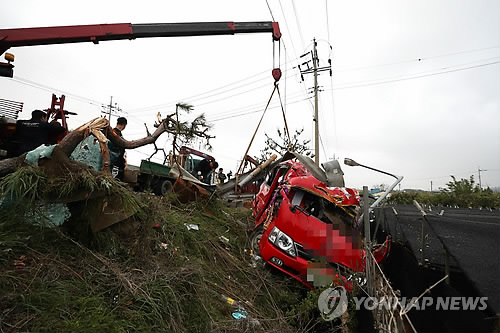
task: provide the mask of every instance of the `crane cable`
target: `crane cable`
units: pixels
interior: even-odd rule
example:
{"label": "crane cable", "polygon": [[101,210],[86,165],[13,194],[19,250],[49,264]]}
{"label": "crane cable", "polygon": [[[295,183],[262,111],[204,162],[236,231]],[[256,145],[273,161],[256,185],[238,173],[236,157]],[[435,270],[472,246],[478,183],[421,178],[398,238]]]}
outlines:
{"label": "crane cable", "polygon": [[289,144],[288,150],[289,148],[290,150],[291,142],[292,144],[291,140],[288,126],[283,104],[281,96],[278,85],[276,84],[275,84],[278,94],[282,112],[283,117],[285,126],[286,134],[288,138]]}
{"label": "crane cable", "polygon": [[274,39],[273,41],[273,66],[272,75],[275,81],[274,84],[274,88],[268,101],[254,133],[247,148],[242,160],[236,172],[235,189],[236,190],[238,183],[238,175],[241,170],[243,165],[245,161],[249,150],[251,146],[264,117],[268,109],[273,96],[276,90],[278,93],[284,118],[286,131],[290,142],[290,137],[287,123],[279,91],[278,82],[280,80],[282,72],[280,68],[281,62],[281,44],[279,39],[278,42],[278,67],[276,67],[276,44]]}
{"label": "crane cable", "polygon": [[236,192],[238,187],[239,179],[239,173],[242,168],[243,164],[244,164],[249,150],[251,146],[259,128],[262,121],[270,103],[274,94],[274,93],[277,89],[277,83],[275,82],[274,88],[269,99],[262,115],[255,131],[252,137],[244,155],[238,168],[235,175],[235,184],[234,191]]}
{"label": "crane cable", "polygon": [[253,142],[260,126],[265,115],[267,111],[275,91],[279,92],[278,93],[285,125],[286,133],[289,141],[289,145],[291,144],[291,140],[288,128],[286,117],[284,110],[280,92],[279,91],[278,81],[275,81],[274,88],[268,101],[254,133],[246,150],[238,169],[235,175],[235,191],[237,190],[239,174],[246,160],[246,158]]}

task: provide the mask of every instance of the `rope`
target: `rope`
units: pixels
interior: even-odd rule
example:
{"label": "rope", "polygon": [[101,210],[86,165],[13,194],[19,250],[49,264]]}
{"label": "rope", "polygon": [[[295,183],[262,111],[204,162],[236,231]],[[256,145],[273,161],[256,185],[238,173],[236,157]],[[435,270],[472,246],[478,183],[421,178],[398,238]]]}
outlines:
{"label": "rope", "polygon": [[[241,168],[245,161],[245,157],[246,157],[251,146],[259,128],[265,114],[268,109],[270,103],[274,94],[274,93],[277,89],[277,84],[275,84],[274,88],[263,113],[255,131],[247,148],[240,165],[236,173],[237,176],[241,169]],[[236,182],[236,187],[237,185],[237,180]]]}
{"label": "rope", "polygon": [[275,84],[276,89],[278,92],[279,99],[281,107],[283,117],[285,126],[286,134],[288,138],[289,141],[289,145],[288,150],[289,150],[292,143],[287,123],[287,121],[283,105],[280,93],[279,88],[277,84]]}

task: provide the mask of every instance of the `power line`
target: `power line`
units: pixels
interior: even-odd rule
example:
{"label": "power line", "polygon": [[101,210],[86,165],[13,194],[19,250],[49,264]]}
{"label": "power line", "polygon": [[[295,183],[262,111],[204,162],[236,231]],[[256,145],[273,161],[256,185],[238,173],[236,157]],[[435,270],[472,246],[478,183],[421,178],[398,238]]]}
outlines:
{"label": "power line", "polygon": [[[250,110],[256,108],[261,108],[263,104],[259,103],[254,103],[256,104],[253,104],[238,108],[213,114],[210,114],[211,117],[216,117],[229,115],[233,114],[237,114],[241,112]],[[302,92],[298,90],[298,92],[293,93],[290,97],[303,96]],[[273,102],[269,105],[272,106],[278,105],[278,102]]]}
{"label": "power line", "polygon": [[275,21],[275,19],[273,15],[272,11],[267,0],[266,1],[266,3],[268,8],[271,15],[272,20]]}
{"label": "power line", "polygon": [[[261,81],[266,80],[266,78],[261,79],[252,81],[252,82],[234,87],[235,84],[260,76],[268,72],[269,71],[264,71],[257,74],[251,76],[225,85],[199,94],[188,97],[177,99],[167,103],[163,103],[158,105],[136,109],[129,110],[129,114],[132,113],[140,113],[153,110],[158,109],[169,106],[173,106],[179,100],[188,100],[192,102],[206,98],[215,96],[223,94],[228,91],[236,90],[236,89]],[[384,64],[372,66],[368,66],[351,69],[341,70],[336,70],[336,72],[354,71],[364,69],[374,68],[398,64],[405,63],[414,62],[418,60],[410,60],[412,61],[407,61]],[[480,49],[464,51],[435,56],[426,57],[425,59],[428,59],[453,55],[467,53],[476,52],[480,50],[492,49],[498,47],[489,47]],[[217,91],[226,87],[231,87],[231,88],[209,96],[203,97],[199,97],[216,91]],[[294,61],[298,59],[298,56],[294,59],[288,58],[287,64]],[[229,97],[237,96],[241,94],[241,93],[234,95],[230,95]],[[305,86],[303,88],[304,92],[306,92]],[[294,47],[293,44],[293,39],[292,42],[292,47]],[[287,47],[284,45],[285,49]],[[296,76],[296,74],[292,76]],[[264,85],[260,87],[264,87]],[[286,24],[286,17],[285,22]],[[333,83],[332,86],[333,89]]]}
{"label": "power line", "polygon": [[[270,79],[270,77],[263,78],[252,81],[238,86],[233,86],[237,83],[245,81],[255,77],[263,75],[265,73],[269,73],[269,70],[267,70],[254,75],[234,82],[211,90],[206,92],[201,93],[190,97],[186,97],[177,99],[170,102],[159,104],[154,106],[137,109],[133,109],[128,112],[135,113],[141,113],[170,106],[174,106],[179,100],[183,100],[187,101],[192,102],[205,99],[223,94],[256,83]],[[202,97],[201,96],[211,93],[229,86],[232,88],[224,90],[223,91],[206,96]],[[253,90],[263,87],[268,86],[267,84],[258,87]],[[240,95],[240,93],[234,95],[230,95],[230,97]],[[287,75],[287,71],[283,71],[283,74]]]}
{"label": "power line", "polygon": [[[357,82],[362,84],[333,88],[333,84],[331,90],[335,90],[352,88],[373,85],[382,84],[419,78],[421,77],[437,75],[484,66],[496,64],[499,62],[495,62],[462,68],[456,69],[452,69],[448,71],[427,74],[405,78],[396,78],[375,82],[363,81],[367,83]],[[104,103],[88,98],[74,94],[26,79],[20,77],[12,79],[16,82],[36,88],[52,92],[54,91],[58,91],[72,97],[77,100],[93,105],[101,107]],[[266,72],[262,72],[248,78],[237,81],[238,82],[242,82],[245,80],[261,75]],[[142,119],[135,117],[130,112],[122,111],[129,116],[137,119],[142,122]],[[231,98],[256,89],[258,88],[253,89],[230,96]],[[461,53],[466,53],[473,52],[474,50],[459,52]],[[312,101],[307,97],[305,100],[309,100],[312,108]],[[441,56],[447,56],[458,53],[451,53]],[[222,88],[211,89],[212,92]],[[211,103],[216,101],[211,101],[203,104],[203,105]],[[492,47],[488,48],[478,49],[480,50],[494,48]],[[230,86],[230,84],[222,87]],[[296,73],[292,77],[297,75]],[[196,96],[203,95],[200,94]],[[248,106],[243,108],[248,108]],[[230,111],[234,112],[235,110]],[[203,94],[209,93],[207,92]],[[307,92],[305,92],[306,96]]]}
{"label": "power line", "polygon": [[295,7],[295,2],[296,1],[292,0],[292,4],[293,10],[297,25],[301,42],[303,49],[305,49],[304,44],[304,40],[301,27],[297,13],[296,6]]}
{"label": "power line", "polygon": [[[255,113],[262,111],[262,106],[257,107],[259,108],[250,109],[246,111],[230,114],[219,117],[215,117],[215,119],[211,121],[211,117],[207,119],[211,122],[215,122],[221,120],[227,119],[234,118],[250,114]],[[293,101],[292,101],[287,104],[294,104],[309,99],[309,97],[307,98],[303,98]],[[275,109],[280,108],[279,104],[278,106],[276,102],[273,107],[271,103],[269,109]]]}
{"label": "power line", "polygon": [[[81,102],[86,103],[102,108],[108,106],[107,104],[85,97],[74,94],[57,88],[52,87],[30,80],[19,77],[10,79],[21,84],[33,87],[42,90],[50,92],[58,92],[70,97],[76,100]],[[126,114],[127,116],[135,119],[139,122],[143,123],[143,120],[132,115],[125,111],[120,108],[118,111],[122,114]]]}
{"label": "power line", "polygon": [[[285,22],[286,29],[290,32],[289,26],[288,25],[288,21],[284,12],[282,5],[281,0],[279,0],[280,9],[284,20]],[[290,40],[292,47],[293,55],[296,57],[295,61],[296,60],[298,59],[296,49],[294,45],[293,40],[291,37]]]}
{"label": "power line", "polygon": [[[234,115],[220,118],[212,120],[209,119],[210,122],[215,122],[227,119],[240,117],[243,116],[250,114],[256,113],[258,112],[262,112],[262,108],[256,110]],[[287,103],[289,104],[293,104],[301,102],[309,99],[309,97],[307,98],[302,99],[292,102]],[[267,109],[273,109],[280,108],[280,106],[276,106],[274,107],[270,107]]]}
{"label": "power line", "polygon": [[367,69],[377,68],[397,65],[417,62],[421,62],[425,60],[447,57],[451,56],[456,55],[471,53],[492,49],[500,48],[500,46],[492,46],[483,48],[468,50],[456,52],[444,54],[412,59],[410,60],[404,60],[395,62],[379,64],[375,65],[359,67],[342,69],[337,70],[338,73],[344,72],[357,71]]}
{"label": "power line", "polygon": [[100,107],[106,103],[104,103],[74,94],[71,93],[66,91],[48,86],[40,83],[19,77],[14,77],[16,78],[11,78],[10,80],[29,86],[50,92],[54,92],[55,91],[64,94],[82,102],[83,102]]}
{"label": "power line", "polygon": [[330,34],[329,19],[328,2],[328,0],[325,0],[325,11],[326,15],[327,29],[328,42],[330,45]]}
{"label": "power line", "polygon": [[[226,87],[233,86],[233,85],[250,79],[264,74],[269,72],[269,70],[264,71],[251,76],[222,86],[202,93],[195,95],[178,99],[168,102],[148,107],[146,107],[135,109],[130,110],[130,112],[149,110],[161,108],[167,106],[174,105],[180,100],[185,100],[194,98],[222,89]],[[260,80],[264,80],[266,78],[264,78]]]}
{"label": "power line", "polygon": [[331,89],[335,90],[340,90],[353,88],[369,86],[376,85],[391,83],[408,80],[416,79],[425,77],[434,76],[456,72],[475,68],[493,65],[500,63],[500,61],[493,62],[466,67],[464,68],[452,69],[444,71],[426,74],[403,78],[393,79],[384,80],[375,82],[362,84],[348,86],[333,88]]}

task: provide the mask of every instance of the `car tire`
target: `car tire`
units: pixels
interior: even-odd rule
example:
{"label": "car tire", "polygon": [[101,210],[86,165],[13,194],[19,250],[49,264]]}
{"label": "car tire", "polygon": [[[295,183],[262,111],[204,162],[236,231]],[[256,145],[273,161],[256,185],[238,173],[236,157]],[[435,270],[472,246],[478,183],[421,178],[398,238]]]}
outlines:
{"label": "car tire", "polygon": [[250,237],[249,235],[250,248],[254,253],[255,254],[260,256],[260,250],[259,243],[263,235],[264,231],[263,227],[259,226],[251,232]]}
{"label": "car tire", "polygon": [[160,180],[156,186],[155,187],[154,192],[155,194],[160,196],[164,196],[173,190],[173,186],[170,180]]}

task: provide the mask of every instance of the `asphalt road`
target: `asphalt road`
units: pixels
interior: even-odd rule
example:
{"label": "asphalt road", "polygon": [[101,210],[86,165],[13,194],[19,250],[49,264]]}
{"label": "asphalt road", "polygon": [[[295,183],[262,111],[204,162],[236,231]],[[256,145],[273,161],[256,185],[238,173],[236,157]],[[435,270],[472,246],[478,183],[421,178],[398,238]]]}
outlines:
{"label": "asphalt road", "polygon": [[[482,296],[487,296],[489,305],[496,313],[500,312],[500,210],[491,211],[487,210],[432,207],[432,211],[425,209],[426,215],[426,233],[424,255],[427,265],[444,266],[445,254],[444,248],[450,253],[450,265],[452,270],[460,270],[465,274]],[[383,213],[377,212],[377,218],[383,217],[380,228],[393,235],[393,239],[403,241],[407,243],[417,259],[421,257],[421,230],[423,217],[414,205],[398,205],[394,207],[396,214],[391,207],[382,208]],[[442,215],[438,215],[442,211]]]}

